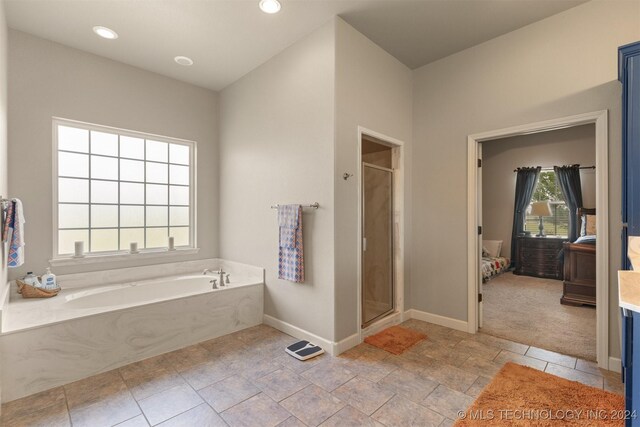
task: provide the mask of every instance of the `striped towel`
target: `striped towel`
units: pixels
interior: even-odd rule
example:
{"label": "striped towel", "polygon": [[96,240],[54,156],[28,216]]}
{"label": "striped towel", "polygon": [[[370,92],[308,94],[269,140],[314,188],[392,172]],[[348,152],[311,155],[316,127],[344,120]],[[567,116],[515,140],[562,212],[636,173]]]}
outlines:
{"label": "striped towel", "polygon": [[283,205],[278,207],[279,237],[279,278],[297,283],[304,283],[304,257],[302,233],[302,205]]}
{"label": "striped towel", "polygon": [[9,240],[8,267],[11,268],[16,268],[22,266],[24,263],[24,248],[25,244],[24,237],[24,225],[25,221],[22,203],[19,199],[13,199],[10,208],[7,217],[9,221],[8,226],[11,236]]}

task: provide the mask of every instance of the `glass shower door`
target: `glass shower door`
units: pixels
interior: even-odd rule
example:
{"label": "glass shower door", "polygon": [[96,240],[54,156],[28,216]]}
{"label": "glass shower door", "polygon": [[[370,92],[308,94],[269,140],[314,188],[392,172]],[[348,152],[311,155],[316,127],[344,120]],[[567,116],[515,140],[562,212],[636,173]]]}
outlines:
{"label": "glass shower door", "polygon": [[362,327],[366,326],[375,320],[384,316],[394,310],[393,251],[393,170],[369,164],[363,163],[363,250],[362,257],[363,261],[362,282]]}

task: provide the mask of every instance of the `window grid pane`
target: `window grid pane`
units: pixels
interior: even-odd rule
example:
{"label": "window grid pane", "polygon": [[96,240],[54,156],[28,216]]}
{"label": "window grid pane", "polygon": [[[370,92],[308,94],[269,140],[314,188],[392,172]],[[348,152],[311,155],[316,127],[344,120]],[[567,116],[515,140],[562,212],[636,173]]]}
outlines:
{"label": "window grid pane", "polygon": [[[58,167],[58,255],[73,254],[73,239],[84,240],[86,253],[128,251],[130,242],[137,241],[139,249],[168,247],[168,236],[174,236],[177,246],[188,247],[191,243],[191,180],[191,145],[123,135],[116,130],[103,130],[97,127],[57,124],[59,158],[74,159],[87,158],[85,163],[67,163]],[[85,143],[66,143],[61,140],[74,131],[85,138]],[[142,173],[124,168],[141,163]],[[127,209],[127,223],[123,223],[123,208]],[[138,208],[141,216],[136,217],[132,208]],[[135,143],[136,147],[128,148],[126,142]]]}

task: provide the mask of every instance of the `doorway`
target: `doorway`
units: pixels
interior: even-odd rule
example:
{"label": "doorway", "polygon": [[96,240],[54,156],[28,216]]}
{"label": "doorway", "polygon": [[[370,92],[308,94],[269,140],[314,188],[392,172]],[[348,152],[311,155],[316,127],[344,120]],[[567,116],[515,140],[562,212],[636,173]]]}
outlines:
{"label": "doorway", "polygon": [[[469,235],[468,252],[468,331],[474,333],[482,326],[483,303],[481,265],[484,231],[483,222],[488,220],[482,217],[482,154],[481,143],[499,139],[546,132],[585,125],[595,125],[595,206],[597,213],[595,221],[597,230],[595,290],[597,303],[596,308],[596,356],[599,367],[606,369],[619,370],[614,361],[610,366],[608,352],[608,220],[608,198],[607,193],[608,173],[607,110],[556,119],[468,136],[468,231]],[[549,239],[548,244],[554,243]]]}
{"label": "doorway", "polygon": [[360,339],[390,325],[401,322],[403,318],[404,308],[403,296],[404,284],[404,266],[403,262],[404,228],[403,143],[390,137],[359,127],[358,162],[359,205],[358,215],[359,219],[358,294],[358,324]]}
{"label": "doorway", "polygon": [[362,322],[365,327],[380,318],[394,311],[393,238],[393,169],[391,169],[391,149],[366,140],[363,143],[363,159],[369,159],[386,166],[373,163],[363,162],[362,167],[362,206],[363,241],[362,248]]}

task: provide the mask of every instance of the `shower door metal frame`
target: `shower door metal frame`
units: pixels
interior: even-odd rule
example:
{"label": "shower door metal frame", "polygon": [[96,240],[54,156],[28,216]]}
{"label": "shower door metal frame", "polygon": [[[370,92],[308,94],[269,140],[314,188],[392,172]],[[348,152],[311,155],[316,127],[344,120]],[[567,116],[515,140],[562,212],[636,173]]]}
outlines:
{"label": "shower door metal frame", "polygon": [[390,173],[391,182],[389,195],[390,199],[391,209],[389,231],[390,254],[391,302],[391,308],[375,317],[365,322],[364,320],[365,306],[365,294],[364,290],[365,282],[365,260],[364,256],[365,248],[361,247],[362,258],[361,269],[361,274],[362,280],[360,284],[361,290],[361,328],[365,328],[377,321],[395,312],[396,308],[395,266],[394,237],[394,169],[388,168],[365,162],[361,162],[361,202],[362,206],[361,225],[362,240],[366,239],[365,232],[366,215],[365,202],[365,172],[366,168],[372,168]]}

